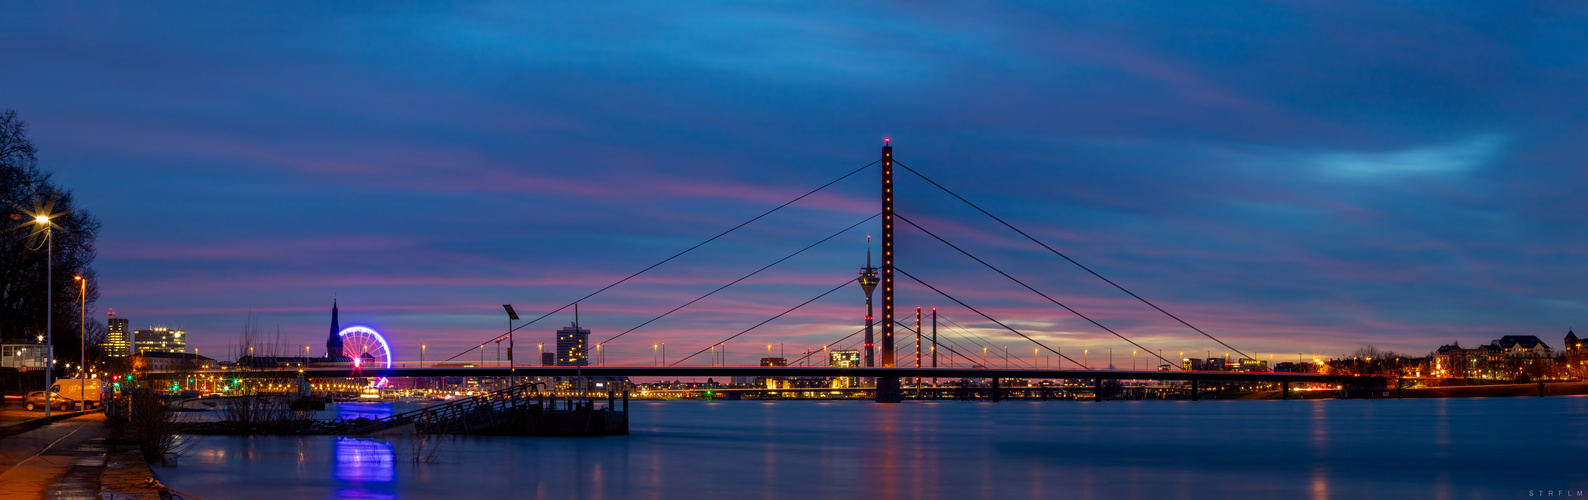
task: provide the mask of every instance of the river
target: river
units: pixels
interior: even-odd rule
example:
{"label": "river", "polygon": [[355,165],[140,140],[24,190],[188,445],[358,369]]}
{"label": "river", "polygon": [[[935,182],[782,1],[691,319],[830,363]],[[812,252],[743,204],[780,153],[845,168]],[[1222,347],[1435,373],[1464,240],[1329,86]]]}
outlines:
{"label": "river", "polygon": [[[1449,499],[1579,495],[1588,488],[1588,397],[1272,401],[942,402],[876,403],[847,401],[634,402],[629,436],[578,438],[449,436],[441,438],[434,462],[414,463],[413,438],[347,439],[328,436],[292,437],[203,436],[175,468],[155,468],[167,485],[205,499],[715,498],[720,499],[914,498],[932,499],[1123,498],[1414,498]],[[338,404],[331,413],[380,415],[412,407],[387,403]]]}

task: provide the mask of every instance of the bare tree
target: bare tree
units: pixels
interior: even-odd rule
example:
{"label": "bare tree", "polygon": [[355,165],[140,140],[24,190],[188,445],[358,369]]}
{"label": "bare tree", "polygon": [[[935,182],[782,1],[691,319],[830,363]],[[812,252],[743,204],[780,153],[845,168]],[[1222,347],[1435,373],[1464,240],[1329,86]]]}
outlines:
{"label": "bare tree", "polygon": [[[45,334],[46,317],[54,327],[53,344],[58,357],[74,359],[79,351],[82,309],[92,318],[99,292],[96,274],[90,266],[95,256],[95,241],[101,224],[86,211],[77,206],[71,192],[53,182],[50,174],[37,167],[37,149],[26,135],[27,123],[18,118],[14,110],[0,111],[0,228],[0,292],[0,341],[34,341]],[[51,229],[47,232],[33,220],[39,215],[50,215]],[[85,295],[74,277],[81,276],[87,281]],[[89,325],[97,333],[96,322]]]}

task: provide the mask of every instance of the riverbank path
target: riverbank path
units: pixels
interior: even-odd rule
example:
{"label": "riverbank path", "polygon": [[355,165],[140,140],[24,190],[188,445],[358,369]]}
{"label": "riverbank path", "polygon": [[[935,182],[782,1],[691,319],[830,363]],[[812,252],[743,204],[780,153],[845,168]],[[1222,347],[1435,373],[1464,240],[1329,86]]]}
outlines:
{"label": "riverbank path", "polygon": [[110,490],[126,491],[114,498],[159,498],[150,490],[133,487],[135,480],[148,477],[147,468],[123,467],[118,463],[107,467],[108,459],[117,458],[116,462],[127,461],[125,457],[112,457],[106,444],[105,416],[101,413],[89,413],[0,439],[0,500],[56,499],[100,499],[106,475],[116,476],[109,482],[116,483]]}

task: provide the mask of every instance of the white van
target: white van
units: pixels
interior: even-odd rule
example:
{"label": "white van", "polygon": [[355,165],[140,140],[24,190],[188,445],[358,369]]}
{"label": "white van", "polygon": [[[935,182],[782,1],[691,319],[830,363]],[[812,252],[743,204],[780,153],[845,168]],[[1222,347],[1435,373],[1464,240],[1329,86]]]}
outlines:
{"label": "white van", "polygon": [[101,379],[58,379],[55,384],[51,387],[50,392],[54,392],[60,397],[70,400],[74,406],[81,403],[84,410],[102,405],[104,388]]}

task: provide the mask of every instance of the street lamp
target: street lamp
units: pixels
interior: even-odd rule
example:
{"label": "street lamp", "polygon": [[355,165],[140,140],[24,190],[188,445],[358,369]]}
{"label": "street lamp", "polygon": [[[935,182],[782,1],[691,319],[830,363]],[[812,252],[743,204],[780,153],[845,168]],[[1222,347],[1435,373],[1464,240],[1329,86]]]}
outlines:
{"label": "street lamp", "polygon": [[41,227],[45,235],[45,243],[47,250],[46,304],[46,340],[45,344],[46,354],[45,396],[47,401],[45,405],[45,417],[50,418],[52,405],[48,401],[51,397],[49,389],[52,385],[53,373],[53,354],[52,315],[50,314],[53,309],[52,303],[53,277],[53,250],[52,231],[53,225],[48,214],[40,214],[35,216],[35,224]]}
{"label": "street lamp", "polygon": [[508,359],[510,368],[510,372],[516,366],[514,362],[513,351],[514,342],[512,332],[513,334],[513,321],[520,319],[510,304],[502,304],[509,316],[509,329],[508,334],[509,338]]}
{"label": "street lamp", "polygon": [[83,405],[83,410],[87,409],[84,383],[87,377],[82,374],[86,365],[86,281],[80,274],[73,278],[80,283],[80,351],[79,378],[82,379],[79,383],[80,392],[79,403]]}

